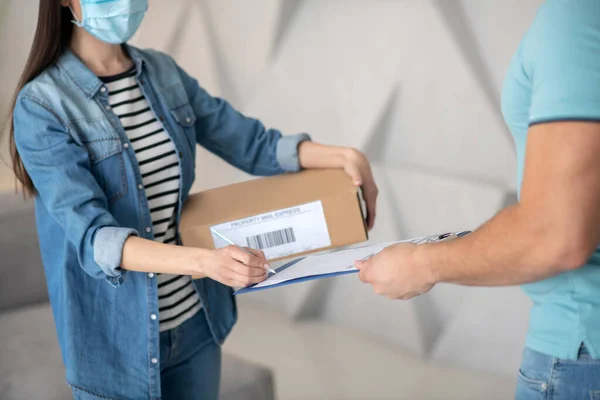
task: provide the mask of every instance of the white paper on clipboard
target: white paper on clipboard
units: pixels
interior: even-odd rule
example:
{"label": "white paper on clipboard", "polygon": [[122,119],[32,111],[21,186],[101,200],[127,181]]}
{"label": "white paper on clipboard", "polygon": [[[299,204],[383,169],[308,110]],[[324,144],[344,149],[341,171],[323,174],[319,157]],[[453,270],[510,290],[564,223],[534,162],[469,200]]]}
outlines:
{"label": "white paper on clipboard", "polygon": [[[285,282],[315,276],[342,273],[349,271],[356,271],[354,265],[354,261],[367,259],[372,257],[387,247],[399,243],[411,243],[418,244],[433,243],[459,236],[463,236],[469,233],[468,231],[457,233],[452,233],[423,237],[400,241],[388,242],[353,248],[325,254],[310,255],[296,262],[292,261],[281,268],[277,270],[277,274],[270,276],[264,281],[253,286],[252,289],[266,288],[270,286],[275,286]],[[292,265],[286,268],[290,263]]]}

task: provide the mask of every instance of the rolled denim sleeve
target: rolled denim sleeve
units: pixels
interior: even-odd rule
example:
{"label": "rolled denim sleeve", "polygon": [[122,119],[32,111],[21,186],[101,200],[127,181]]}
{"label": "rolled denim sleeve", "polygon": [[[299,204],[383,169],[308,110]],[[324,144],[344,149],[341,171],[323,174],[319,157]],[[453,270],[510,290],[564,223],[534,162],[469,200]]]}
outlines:
{"label": "rolled denim sleeve", "polygon": [[211,96],[198,83],[184,71],[178,67],[181,76],[187,93],[197,118],[196,123],[196,135],[197,143],[236,167],[250,174],[267,176],[288,172],[295,172],[301,169],[298,157],[298,144],[311,139],[306,133],[284,136],[277,129],[267,129],[259,120],[247,117],[238,112],[225,100]]}
{"label": "rolled denim sleeve", "polygon": [[136,231],[132,229],[113,226],[105,226],[98,229],[93,243],[94,260],[105,274],[111,283],[122,283],[123,272],[120,268],[122,260],[122,253],[125,242],[128,237],[132,235],[139,235]]}
{"label": "rolled denim sleeve", "polygon": [[57,115],[41,101],[21,96],[17,102],[13,116],[15,131],[15,142],[20,156],[27,172],[31,178],[40,201],[62,229],[67,239],[76,249],[79,264],[86,273],[97,279],[107,279],[112,285],[117,286],[123,282],[124,271],[120,267],[124,241],[131,235],[138,235],[134,229],[121,227],[112,215],[107,209],[107,199],[90,170],[90,163],[87,150],[75,142]]}
{"label": "rolled denim sleeve", "polygon": [[298,148],[301,142],[312,140],[308,134],[302,133],[302,134],[283,136],[278,141],[276,154],[278,162],[282,169],[288,172],[298,172],[301,168],[298,155]]}

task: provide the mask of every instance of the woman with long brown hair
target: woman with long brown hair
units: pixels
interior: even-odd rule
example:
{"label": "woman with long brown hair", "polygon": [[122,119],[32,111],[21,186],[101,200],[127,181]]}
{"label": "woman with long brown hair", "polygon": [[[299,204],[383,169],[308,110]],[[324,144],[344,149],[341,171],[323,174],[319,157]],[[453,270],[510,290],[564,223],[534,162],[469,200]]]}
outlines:
{"label": "woman with long brown hair", "polygon": [[[255,175],[270,175],[310,168],[343,168],[362,189],[368,208],[367,226],[372,227],[377,190],[366,158],[357,150],[313,144],[306,134],[283,136],[278,130],[266,129],[260,121],[242,116],[223,100],[210,96],[167,55],[154,51],[143,51],[125,44],[140,25],[148,6],[147,0],[40,0],[38,25],[30,55],[15,98],[10,140],[14,170],[26,194],[35,197],[38,231],[49,292],[68,381],[77,399],[217,399],[220,373],[220,345],[235,324],[236,314],[231,288],[261,282],[266,276],[267,261],[259,250],[250,255],[234,247],[215,250],[180,247],[178,233],[180,212],[195,177],[195,148],[198,143],[240,169]],[[204,277],[192,281],[191,275]]]}

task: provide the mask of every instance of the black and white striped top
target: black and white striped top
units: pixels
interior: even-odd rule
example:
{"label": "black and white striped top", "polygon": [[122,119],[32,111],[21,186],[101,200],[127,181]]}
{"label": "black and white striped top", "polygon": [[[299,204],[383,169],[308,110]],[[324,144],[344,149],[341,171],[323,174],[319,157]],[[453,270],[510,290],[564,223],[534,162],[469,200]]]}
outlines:
{"label": "black and white striped top", "polygon": [[[174,143],[152,111],[135,78],[135,68],[115,76],[101,78],[109,91],[109,103],[114,113],[119,117],[135,153],[141,173],[143,186],[137,188],[145,190],[151,215],[155,240],[165,243],[175,243],[177,236],[176,219],[180,185],[180,166]],[[193,286],[190,276],[163,274],[156,274],[158,281],[158,295],[160,331],[165,331],[176,327],[196,314],[201,308],[200,299]]]}

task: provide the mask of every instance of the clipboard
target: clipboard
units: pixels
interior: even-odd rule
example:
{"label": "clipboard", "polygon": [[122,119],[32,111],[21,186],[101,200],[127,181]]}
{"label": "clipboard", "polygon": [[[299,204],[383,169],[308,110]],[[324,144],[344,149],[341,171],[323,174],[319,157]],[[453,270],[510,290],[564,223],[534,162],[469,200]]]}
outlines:
{"label": "clipboard", "polygon": [[[309,281],[357,273],[358,269],[354,267],[353,262],[357,260],[363,260],[371,258],[384,249],[390,246],[401,243],[411,243],[418,244],[433,243],[467,235],[471,231],[462,231],[455,233],[448,233],[400,241],[383,243],[335,251],[330,253],[307,256],[292,260],[276,269],[277,274],[270,276],[263,282],[235,291],[233,295],[240,295]],[[320,264],[322,265],[314,270],[313,267]]]}
{"label": "clipboard", "polygon": [[[288,280],[278,283],[272,285],[259,287],[255,288],[256,285],[251,286],[237,290],[232,294],[238,295],[266,290],[289,285],[299,283],[315,280],[356,273],[359,271],[353,268],[352,270],[342,271],[330,273],[311,275],[306,276]],[[278,268],[275,270],[279,273],[288,268],[301,261],[307,257],[303,257],[298,259],[293,260]]]}

